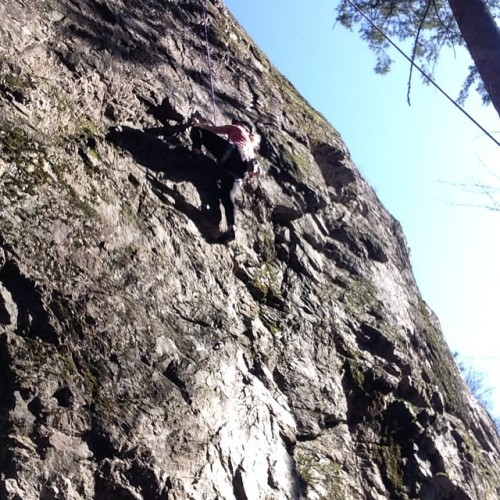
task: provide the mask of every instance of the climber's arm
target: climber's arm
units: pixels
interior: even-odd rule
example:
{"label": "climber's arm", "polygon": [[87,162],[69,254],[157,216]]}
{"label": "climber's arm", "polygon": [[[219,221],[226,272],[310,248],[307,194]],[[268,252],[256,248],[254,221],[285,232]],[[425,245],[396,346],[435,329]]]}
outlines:
{"label": "climber's arm", "polygon": [[203,124],[199,123],[201,124],[195,124],[196,127],[204,129],[217,134],[229,134],[234,126],[230,125],[218,126],[212,126]]}
{"label": "climber's arm", "polygon": [[234,125],[212,126],[204,123],[200,121],[199,117],[195,117],[191,120],[191,124],[196,127],[207,130],[213,133],[220,134],[225,134],[227,135],[235,128]]}

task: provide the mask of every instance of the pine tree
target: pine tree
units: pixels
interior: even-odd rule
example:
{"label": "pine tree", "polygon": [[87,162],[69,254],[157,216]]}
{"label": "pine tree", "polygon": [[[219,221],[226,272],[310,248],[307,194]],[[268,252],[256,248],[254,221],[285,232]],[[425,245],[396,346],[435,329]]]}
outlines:
{"label": "pine tree", "polygon": [[383,73],[389,71],[392,60],[387,54],[389,42],[374,26],[381,28],[389,37],[401,40],[412,40],[413,44],[412,58],[420,64],[426,72],[431,73],[443,47],[461,45],[466,47],[474,62],[469,74],[463,86],[460,99],[464,100],[471,86],[475,85],[485,103],[491,102],[500,115],[500,30],[495,20],[500,16],[500,4],[492,0],[356,0],[356,5],[370,20],[363,17],[350,0],[343,0],[337,11],[339,21],[348,28],[358,27],[361,36],[376,53],[377,57],[376,72]]}

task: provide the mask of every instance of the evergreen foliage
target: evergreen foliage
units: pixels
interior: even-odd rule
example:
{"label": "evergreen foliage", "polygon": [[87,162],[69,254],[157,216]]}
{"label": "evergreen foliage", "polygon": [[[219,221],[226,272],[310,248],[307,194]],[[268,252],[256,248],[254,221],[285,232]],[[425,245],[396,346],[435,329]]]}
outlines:
{"label": "evergreen foliage", "polygon": [[[337,21],[349,29],[357,27],[362,38],[376,54],[375,72],[382,74],[389,72],[393,60],[388,55],[389,42],[375,27],[381,29],[388,37],[402,41],[410,40],[413,44],[411,57],[417,62],[427,74],[432,75],[443,47],[465,46],[465,42],[447,0],[357,0],[356,5],[370,20],[364,18],[351,2],[345,0],[337,7]],[[486,104],[491,101],[475,65],[469,67],[469,74],[464,83],[458,100],[463,102],[467,96],[470,88],[474,85]],[[486,4],[492,17],[497,20],[500,16],[500,4],[491,0],[486,0]]]}

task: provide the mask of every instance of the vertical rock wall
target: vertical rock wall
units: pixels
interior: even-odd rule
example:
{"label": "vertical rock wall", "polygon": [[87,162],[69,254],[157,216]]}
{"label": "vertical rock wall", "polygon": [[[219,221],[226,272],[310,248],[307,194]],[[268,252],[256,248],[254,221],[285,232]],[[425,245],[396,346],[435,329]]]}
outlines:
{"label": "vertical rock wall", "polygon": [[497,499],[500,495],[500,442],[492,421],[465,388],[435,319],[420,296],[412,275],[409,254],[401,229],[357,171],[338,134],[273,67],[218,0],[208,0],[208,33],[212,51],[218,124],[236,116],[253,121],[262,139],[259,154],[266,175],[248,185],[238,198],[237,241],[225,246],[214,243],[226,223],[219,205],[213,160],[191,154],[185,123],[194,110],[211,117],[210,80],[207,66],[202,0],[113,0],[4,0],[0,5],[0,342],[0,498],[11,499],[337,499]]}

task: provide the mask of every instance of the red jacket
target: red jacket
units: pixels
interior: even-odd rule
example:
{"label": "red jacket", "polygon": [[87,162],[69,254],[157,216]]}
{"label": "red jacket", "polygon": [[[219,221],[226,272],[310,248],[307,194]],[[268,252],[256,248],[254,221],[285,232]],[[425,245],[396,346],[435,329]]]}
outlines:
{"label": "red jacket", "polygon": [[237,125],[231,125],[215,126],[204,126],[205,129],[215,133],[227,135],[229,142],[238,147],[242,152],[245,159],[248,160],[255,158],[255,153],[254,149],[256,144],[252,136],[244,128]]}

